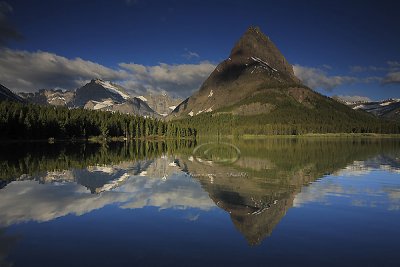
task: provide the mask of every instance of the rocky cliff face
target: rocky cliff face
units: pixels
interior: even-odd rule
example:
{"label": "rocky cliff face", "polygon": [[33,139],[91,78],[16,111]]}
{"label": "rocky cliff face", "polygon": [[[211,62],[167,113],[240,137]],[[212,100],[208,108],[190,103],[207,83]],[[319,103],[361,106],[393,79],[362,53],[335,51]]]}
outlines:
{"label": "rocky cliff face", "polygon": [[83,106],[89,101],[94,101],[101,102],[108,99],[112,101],[117,103],[121,103],[126,100],[130,99],[130,97],[123,88],[117,85],[110,82],[103,81],[99,79],[94,79],[89,83],[77,89],[75,94],[74,105],[77,106]]}
{"label": "rocky cliff face", "polygon": [[174,98],[164,92],[165,93],[149,93],[143,96],[141,96],[137,97],[143,100],[155,111],[162,116],[166,116],[172,112],[182,101],[182,99],[178,98]]}
{"label": "rocky cliff face", "polygon": [[21,96],[28,102],[41,105],[45,105],[66,106],[68,107],[72,106],[75,95],[76,94],[72,91],[66,91],[51,89],[42,89],[37,92],[33,93],[20,93]]}
{"label": "rocky cliff face", "polygon": [[138,98],[134,97],[122,102],[116,102],[109,98],[98,101],[90,100],[86,103],[84,107],[85,109],[98,110],[108,111],[115,112],[119,112],[125,114],[132,114],[149,117],[160,117],[156,112],[147,105],[147,103]]}

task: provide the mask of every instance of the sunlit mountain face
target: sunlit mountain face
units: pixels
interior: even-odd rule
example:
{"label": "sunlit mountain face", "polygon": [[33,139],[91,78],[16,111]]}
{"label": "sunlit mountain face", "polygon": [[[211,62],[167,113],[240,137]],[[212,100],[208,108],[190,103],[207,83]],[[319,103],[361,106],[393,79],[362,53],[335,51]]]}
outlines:
{"label": "sunlit mountain face", "polygon": [[[260,251],[267,247],[275,249],[293,239],[299,243],[301,238],[306,247],[313,244],[304,241],[298,231],[311,231],[310,221],[317,223],[325,220],[317,217],[318,211],[327,216],[328,209],[338,216],[327,224],[341,228],[339,220],[355,220],[363,224],[356,226],[368,231],[370,223],[385,217],[397,218],[400,205],[400,183],[398,176],[400,169],[400,141],[368,138],[363,140],[318,138],[312,139],[270,138],[257,140],[203,140],[196,143],[170,143],[160,142],[112,143],[105,147],[97,144],[76,144],[72,146],[57,144],[50,145],[27,147],[8,160],[2,159],[2,171],[9,176],[0,192],[0,216],[2,249],[1,253],[4,264],[24,262],[12,256],[31,241],[34,232],[58,230],[64,232],[75,231],[82,238],[94,231],[100,231],[102,238],[95,250],[102,250],[104,242],[130,233],[156,231],[157,235],[149,238],[155,241],[166,236],[168,226],[176,241],[189,242],[184,231],[190,231],[193,239],[198,241],[194,247],[209,244],[223,255],[225,250],[220,246],[224,244],[231,249],[235,247],[247,247],[245,257],[252,257],[253,264],[264,257],[276,260],[271,252],[261,256]],[[86,220],[92,221],[93,230],[82,233],[80,228]],[[320,233],[311,233],[315,241],[332,232],[322,229]],[[389,221],[386,229],[380,228],[374,229],[384,236],[393,230]],[[380,215],[375,218],[369,217],[369,225],[360,221],[367,213]],[[116,246],[123,250],[122,245],[136,244],[133,237]],[[41,245],[47,247],[51,238],[45,233]],[[109,224],[115,224],[112,233],[101,229]],[[155,217],[159,224],[145,223],[150,217]],[[70,242],[67,236],[59,234],[60,242]],[[179,244],[174,243],[175,249],[188,250]],[[212,236],[202,236],[203,231],[212,231]],[[122,226],[123,221],[129,221],[132,227]],[[352,222],[349,227],[341,230],[352,231]],[[138,241],[144,242],[143,236],[138,235]],[[81,157],[76,151],[86,151]],[[285,235],[282,231],[289,231],[292,236]],[[7,145],[2,144],[3,151],[7,151]],[[235,240],[234,245],[224,243]],[[144,250],[141,256],[149,257]],[[355,238],[354,243],[363,241]],[[331,236],[334,243],[339,241]],[[46,225],[52,229],[42,229]],[[219,258],[215,255],[207,259]],[[181,226],[184,233],[178,232]],[[288,251],[292,253],[290,245]]]}

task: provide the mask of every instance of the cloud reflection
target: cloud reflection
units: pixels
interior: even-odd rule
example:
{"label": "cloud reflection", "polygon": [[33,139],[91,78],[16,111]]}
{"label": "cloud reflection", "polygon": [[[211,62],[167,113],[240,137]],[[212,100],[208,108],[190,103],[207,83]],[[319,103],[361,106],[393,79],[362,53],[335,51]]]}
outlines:
{"label": "cloud reflection", "polygon": [[[124,172],[117,168],[90,168],[86,169],[97,175],[114,175],[116,171],[120,177],[129,176],[123,183],[109,191],[105,191],[99,194],[92,194],[90,190],[76,182],[81,177],[74,177],[75,181],[71,181],[71,172],[63,172],[70,177],[66,181],[60,178],[61,182],[53,182],[43,184],[38,181],[15,181],[3,188],[0,195],[0,225],[5,226],[28,221],[43,222],[71,214],[79,216],[112,204],[118,205],[120,208],[131,209],[153,206],[162,209],[192,209],[209,210],[215,206],[199,183],[185,173],[170,169],[160,177],[143,176],[132,174],[132,170],[126,168]],[[160,172],[160,165],[168,166],[168,159],[159,159],[150,164],[147,169],[150,175],[156,172],[153,166]],[[73,175],[82,174],[81,170]],[[52,171],[52,178],[56,177]],[[166,161],[165,163],[159,161]]]}
{"label": "cloud reflection", "polygon": [[301,192],[294,199],[294,207],[300,207],[309,204],[313,204],[332,205],[336,203],[335,198],[339,197],[343,199],[347,199],[350,205],[356,207],[363,207],[376,208],[388,210],[400,210],[400,186],[397,177],[390,173],[399,173],[399,163],[391,158],[379,156],[366,161],[356,161],[339,171],[330,176],[325,177],[303,188]]}

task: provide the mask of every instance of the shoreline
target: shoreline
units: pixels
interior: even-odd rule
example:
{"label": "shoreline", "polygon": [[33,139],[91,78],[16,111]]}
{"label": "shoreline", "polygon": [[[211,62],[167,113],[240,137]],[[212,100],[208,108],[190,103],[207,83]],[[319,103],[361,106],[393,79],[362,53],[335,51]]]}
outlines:
{"label": "shoreline", "polygon": [[272,137],[277,138],[282,137],[282,138],[286,137],[297,138],[305,138],[326,137],[335,137],[356,138],[400,138],[400,134],[380,134],[370,133],[366,134],[356,133],[328,133],[324,134],[316,133],[307,133],[309,134],[293,135],[252,135],[246,134],[238,138],[249,139],[253,139],[270,138]]}
{"label": "shoreline", "polygon": [[3,143],[50,143],[48,144],[57,143],[81,143],[85,142],[92,143],[98,143],[119,142],[143,141],[153,141],[155,142],[173,140],[197,140],[193,138],[180,138],[162,137],[158,137],[136,138],[132,138],[128,139],[123,137],[113,137],[105,139],[101,137],[91,137],[89,138],[80,138],[58,139],[53,138],[45,139],[6,139],[0,140],[0,144]]}
{"label": "shoreline", "polygon": [[87,142],[94,143],[120,142],[143,141],[156,141],[181,140],[200,140],[204,138],[218,138],[241,139],[256,139],[279,138],[319,138],[323,137],[328,138],[386,138],[400,138],[400,134],[383,134],[369,133],[365,134],[357,133],[308,133],[310,134],[292,135],[269,135],[259,134],[261,135],[245,134],[240,136],[226,135],[200,135],[196,138],[184,138],[162,137],[133,138],[129,139],[122,137],[113,137],[105,139],[100,137],[80,138],[58,139],[51,138],[47,139],[14,139],[0,140],[0,144],[4,143],[63,143]]}

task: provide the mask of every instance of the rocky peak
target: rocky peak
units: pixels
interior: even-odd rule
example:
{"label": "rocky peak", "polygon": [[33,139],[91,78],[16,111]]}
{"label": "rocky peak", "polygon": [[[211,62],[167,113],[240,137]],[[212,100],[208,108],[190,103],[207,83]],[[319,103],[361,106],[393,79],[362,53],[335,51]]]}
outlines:
{"label": "rocky peak", "polygon": [[[196,93],[176,107],[172,115],[176,117],[183,116],[194,116],[203,113],[212,112],[224,107],[231,106],[245,99],[250,97],[264,89],[277,89],[281,90],[302,85],[300,80],[294,75],[293,68],[274,44],[258,27],[250,27],[236,43],[231,52],[230,56],[219,64]],[[252,115],[269,113],[274,105],[261,105],[258,100],[254,102],[232,111],[235,114],[243,114]],[[298,90],[294,91],[299,94]]]}
{"label": "rocky peak", "polygon": [[282,54],[270,39],[269,37],[262,33],[259,27],[250,27],[238,41],[235,45],[231,52],[230,57],[233,61],[234,59],[247,60],[260,60],[260,62],[264,62],[273,68],[279,71],[287,74],[292,77],[295,77],[292,66],[290,65]]}

